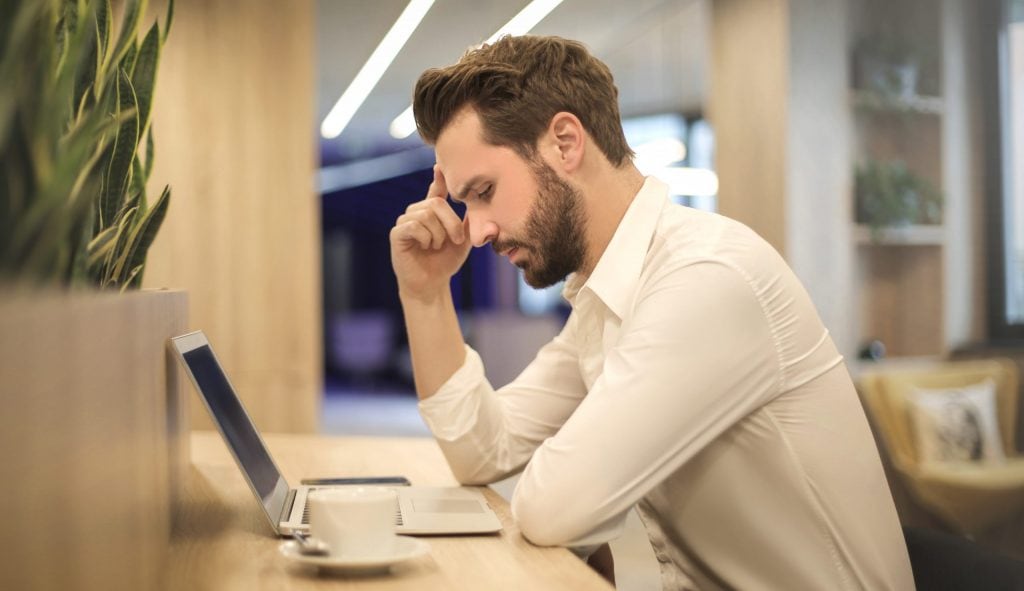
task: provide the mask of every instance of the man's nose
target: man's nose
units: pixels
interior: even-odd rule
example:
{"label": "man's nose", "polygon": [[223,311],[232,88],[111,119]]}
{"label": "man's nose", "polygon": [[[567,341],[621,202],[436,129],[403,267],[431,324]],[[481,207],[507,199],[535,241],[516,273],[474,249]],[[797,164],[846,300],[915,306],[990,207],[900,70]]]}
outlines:
{"label": "man's nose", "polygon": [[496,224],[480,214],[479,212],[473,212],[467,211],[466,215],[469,220],[469,234],[471,242],[474,247],[481,247],[492,241],[497,234],[498,229]]}

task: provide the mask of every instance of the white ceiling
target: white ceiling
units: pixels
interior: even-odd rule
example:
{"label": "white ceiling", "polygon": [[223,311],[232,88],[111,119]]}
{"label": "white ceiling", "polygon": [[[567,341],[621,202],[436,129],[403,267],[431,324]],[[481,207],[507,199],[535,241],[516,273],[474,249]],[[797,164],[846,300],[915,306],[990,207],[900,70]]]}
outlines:
{"label": "white ceiling", "polygon": [[[580,40],[609,65],[616,79],[624,116],[666,111],[694,112],[702,109],[706,92],[708,17],[708,0],[566,0],[532,31],[537,34],[551,34]],[[487,38],[527,4],[528,0],[438,0],[340,137],[336,139],[340,151],[354,158],[419,145],[416,135],[403,142],[395,142],[387,132],[389,122],[410,104],[412,87],[420,73],[427,68],[453,63],[467,48]],[[318,100],[316,128],[407,4],[407,0],[318,0]]]}

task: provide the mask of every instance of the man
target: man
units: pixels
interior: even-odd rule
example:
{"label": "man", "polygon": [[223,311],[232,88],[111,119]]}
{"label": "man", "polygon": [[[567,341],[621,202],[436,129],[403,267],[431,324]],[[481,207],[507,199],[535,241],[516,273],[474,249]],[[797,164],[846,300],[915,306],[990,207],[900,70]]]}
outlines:
{"label": "man", "polygon": [[[465,484],[487,484],[522,470],[511,504],[521,533],[535,544],[568,546],[584,554],[618,536],[627,512],[635,505],[649,533],[666,589],[911,589],[913,583],[905,545],[872,436],[845,366],[801,285],[778,254],[748,228],[727,218],[671,204],[665,185],[636,171],[621,128],[616,91],[609,69],[578,43],[552,37],[510,37],[468,53],[454,66],[426,71],[415,86],[414,111],[421,136],[437,150],[434,177],[425,199],[410,206],[391,231],[392,258],[408,330],[421,411],[458,479]],[[564,294],[574,308],[563,330],[513,382],[495,392],[487,382],[479,356],[462,340],[448,284],[473,247],[489,244],[521,269],[530,285],[543,288],[569,276]],[[445,200],[449,196],[467,206],[461,220]]]}

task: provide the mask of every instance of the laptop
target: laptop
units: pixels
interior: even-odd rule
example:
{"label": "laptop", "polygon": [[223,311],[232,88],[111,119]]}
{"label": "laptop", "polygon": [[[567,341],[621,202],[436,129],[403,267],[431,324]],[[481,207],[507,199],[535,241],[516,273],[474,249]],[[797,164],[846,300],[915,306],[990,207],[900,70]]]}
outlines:
{"label": "laptop", "polygon": [[[308,531],[308,513],[306,499],[312,490],[346,485],[315,485],[291,487],[277,467],[260,435],[225,374],[210,344],[202,330],[171,338],[172,348],[183,365],[275,532],[279,535],[290,536],[296,531]],[[459,487],[395,486],[399,504],[396,510],[396,533],[411,535],[475,534],[493,533],[503,529],[500,521],[479,490]]]}

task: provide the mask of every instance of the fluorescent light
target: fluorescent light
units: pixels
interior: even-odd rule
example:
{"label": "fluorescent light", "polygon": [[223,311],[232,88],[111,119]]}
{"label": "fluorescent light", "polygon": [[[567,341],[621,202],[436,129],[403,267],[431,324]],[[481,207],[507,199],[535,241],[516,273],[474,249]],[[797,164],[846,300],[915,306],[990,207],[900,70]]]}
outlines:
{"label": "fluorescent light", "polygon": [[684,159],[686,155],[686,146],[677,138],[658,138],[638,145],[634,148],[635,156],[634,163],[640,171],[646,174],[648,171],[663,168]]}
{"label": "fluorescent light", "polygon": [[330,139],[338,136],[346,126],[415,30],[433,4],[435,0],[411,0],[407,6],[325,118],[321,126],[321,133],[324,138]]}
{"label": "fluorescent light", "polygon": [[390,123],[389,130],[391,136],[397,139],[403,139],[409,136],[416,131],[416,125],[413,112],[413,108],[411,105]]}
{"label": "fluorescent light", "polygon": [[491,36],[483,43],[492,43],[505,34],[516,36],[527,33],[560,4],[564,0],[533,0],[514,17]]}
{"label": "fluorescent light", "polygon": [[[562,0],[533,0],[516,15],[487,39],[484,43],[490,43],[507,34],[515,36],[527,33],[564,1]],[[393,120],[389,127],[390,134],[397,139],[403,139],[411,135],[416,129],[412,106],[411,105]]]}
{"label": "fluorescent light", "polygon": [[684,167],[666,167],[651,171],[649,175],[660,179],[669,185],[669,194],[674,195],[682,195],[700,197],[709,197],[717,194],[719,182],[717,175],[714,171],[708,169]]}

